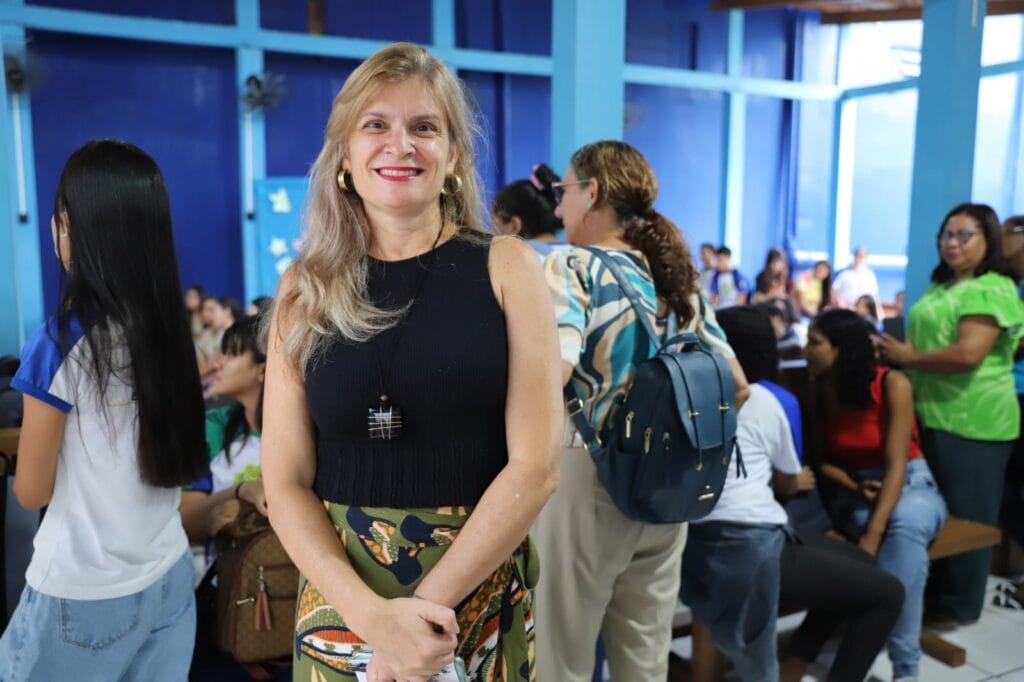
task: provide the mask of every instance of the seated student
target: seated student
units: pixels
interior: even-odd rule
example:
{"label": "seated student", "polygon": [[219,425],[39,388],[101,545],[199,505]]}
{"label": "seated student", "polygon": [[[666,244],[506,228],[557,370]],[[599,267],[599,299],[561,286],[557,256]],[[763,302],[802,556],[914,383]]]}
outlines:
{"label": "seated student", "polygon": [[757,303],[768,301],[777,298],[788,299],[793,284],[789,274],[789,264],[785,252],[777,248],[771,248],[767,254],[764,268],[757,276],[755,280],[755,289],[752,302]]}
{"label": "seated student", "polygon": [[201,312],[206,328],[204,332],[196,343],[197,353],[197,359],[204,384],[208,384],[215,370],[216,362],[220,354],[221,340],[226,329],[232,325],[236,320],[241,318],[241,313],[237,301],[228,297],[211,297],[203,299]]}
{"label": "seated student", "polygon": [[189,324],[194,342],[199,339],[205,327],[201,312],[202,301],[206,294],[205,288],[198,284],[194,284],[186,289],[184,299],[185,305],[189,320]]}
{"label": "seated student", "polygon": [[[787,654],[779,675],[785,682],[796,682],[817,657],[824,644],[843,622],[846,628],[828,677],[830,681],[860,681],[867,674],[898,616],[903,599],[903,588],[897,579],[878,569],[869,555],[856,547],[802,529],[798,534],[789,530],[779,558],[778,610],[783,612],[810,611],[803,623],[790,639]],[[772,335],[763,306],[746,306],[722,311],[720,321],[748,378],[770,393],[781,407],[790,435],[794,436],[795,452],[800,456],[802,424],[796,397],[774,382],[778,372],[779,355],[771,343]],[[801,491],[814,490],[815,478],[806,466],[795,476],[776,470],[772,477],[776,498],[783,499]],[[757,415],[740,412],[743,433],[747,433]],[[773,404],[771,424],[776,424],[780,414]],[[714,669],[700,661],[701,674]],[[776,611],[765,611],[759,616],[774,618]],[[766,487],[753,489],[763,498]],[[775,674],[773,660],[766,669]],[[767,675],[743,679],[770,679]]]}
{"label": "seated student", "polygon": [[257,340],[258,318],[248,317],[237,322],[226,330],[222,339],[222,353],[212,387],[218,396],[233,399],[234,403],[208,410],[206,414],[206,439],[211,473],[206,478],[187,487],[182,494],[179,510],[191,545],[202,545],[237,514],[238,506],[233,500],[248,500],[263,514],[267,513],[260,472],[259,457],[262,397],[266,357],[260,349]]}
{"label": "seated student", "polygon": [[868,295],[862,295],[856,301],[854,305],[854,311],[872,326],[877,331],[881,331],[881,324],[879,318],[878,307],[874,298]]}
{"label": "seated student", "polygon": [[[739,478],[730,471],[715,507],[707,517],[691,523],[683,556],[680,594],[696,619],[709,629],[714,642],[732,661],[742,680],[777,680],[776,631],[780,577],[780,554],[790,532],[785,511],[773,496],[771,485],[773,474],[786,478],[786,488],[801,470],[788,420],[782,405],[769,388],[752,381],[750,398],[738,415],[737,438],[747,475]],[[757,307],[745,306],[719,311],[718,320],[730,341],[737,329],[755,327],[761,341],[756,351],[779,362],[772,327],[766,313]]]}
{"label": "seated student", "polygon": [[922,619],[923,596],[929,565],[928,546],[943,526],[948,511],[919,446],[910,382],[901,373],[876,365],[871,326],[853,311],[836,309],[821,313],[811,325],[806,352],[809,373],[816,383],[815,406],[820,415],[811,422],[815,455],[819,458],[823,497],[837,528],[877,559],[880,567],[901,579],[907,597],[888,642],[895,680],[916,678],[921,654],[919,641]]}
{"label": "seated student", "polygon": [[815,262],[813,267],[800,273],[796,279],[793,290],[793,298],[802,316],[812,318],[820,312],[834,304],[834,298],[831,286],[832,272],[831,264],[826,260]]}
{"label": "seated student", "polygon": [[781,359],[788,360],[802,357],[802,341],[795,325],[796,318],[789,301],[782,298],[776,298],[757,304],[769,317],[774,331],[774,336]]}

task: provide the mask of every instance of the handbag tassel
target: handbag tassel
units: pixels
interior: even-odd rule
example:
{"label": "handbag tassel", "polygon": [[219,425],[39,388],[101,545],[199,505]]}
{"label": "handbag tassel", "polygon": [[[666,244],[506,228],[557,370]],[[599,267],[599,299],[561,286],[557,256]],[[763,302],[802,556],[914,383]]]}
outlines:
{"label": "handbag tassel", "polygon": [[268,593],[267,592],[262,565],[259,568],[259,587],[255,605],[255,619],[254,626],[257,631],[268,631],[272,629],[272,624]]}

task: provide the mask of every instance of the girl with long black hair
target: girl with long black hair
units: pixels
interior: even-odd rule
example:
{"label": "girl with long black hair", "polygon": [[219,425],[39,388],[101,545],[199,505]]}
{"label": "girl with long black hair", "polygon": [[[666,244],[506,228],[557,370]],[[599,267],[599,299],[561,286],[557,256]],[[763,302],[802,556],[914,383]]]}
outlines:
{"label": "girl with long black hair", "polygon": [[203,435],[203,407],[197,366],[178,276],[167,191],[157,164],[139,148],[118,141],[90,141],[71,155],[59,180],[51,225],[54,247],[65,272],[57,312],[27,341],[13,386],[24,393],[24,414],[14,492],[26,509],[49,508],[34,539],[34,553],[26,575],[27,586],[0,643],[0,680],[58,680],[72,672],[76,679],[185,679],[192,652],[195,626],[192,560],[178,510],[180,486],[203,477],[207,468]]}

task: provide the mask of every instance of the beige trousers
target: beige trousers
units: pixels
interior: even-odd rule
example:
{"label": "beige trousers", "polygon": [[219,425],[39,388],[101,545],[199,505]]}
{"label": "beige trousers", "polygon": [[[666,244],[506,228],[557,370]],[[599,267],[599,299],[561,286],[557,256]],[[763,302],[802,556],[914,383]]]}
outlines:
{"label": "beige trousers", "polygon": [[678,597],[681,561],[686,537],[686,524],[652,525],[630,520],[617,509],[597,477],[596,466],[584,448],[565,448],[562,452],[559,489],[544,507],[531,532],[538,548],[541,570],[534,603],[538,682],[590,682],[595,664],[595,645],[599,632],[603,637],[613,682],[662,682],[667,676],[672,621]]}

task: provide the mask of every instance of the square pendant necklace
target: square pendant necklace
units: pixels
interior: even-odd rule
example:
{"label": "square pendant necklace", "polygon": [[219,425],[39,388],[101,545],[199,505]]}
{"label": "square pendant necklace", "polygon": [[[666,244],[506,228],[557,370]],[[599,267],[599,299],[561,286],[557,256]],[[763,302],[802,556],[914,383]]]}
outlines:
{"label": "square pendant necklace", "polygon": [[395,333],[386,366],[382,362],[379,344],[374,344],[374,351],[380,387],[380,394],[378,407],[368,407],[368,437],[372,440],[393,440],[402,436],[402,413],[400,408],[392,404],[386,388],[390,370],[396,353],[402,338],[402,334],[428,274],[436,259],[436,249],[444,230],[443,223],[431,247],[431,261],[420,273],[406,312]]}

